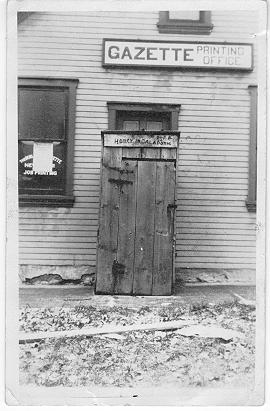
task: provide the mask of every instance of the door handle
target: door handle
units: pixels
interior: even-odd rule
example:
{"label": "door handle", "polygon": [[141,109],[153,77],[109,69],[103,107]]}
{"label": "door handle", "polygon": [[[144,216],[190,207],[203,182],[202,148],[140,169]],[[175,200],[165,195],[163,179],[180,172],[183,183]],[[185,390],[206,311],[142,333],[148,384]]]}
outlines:
{"label": "door handle", "polygon": [[174,204],[170,204],[166,207],[169,209],[176,209],[177,207],[178,206]]}

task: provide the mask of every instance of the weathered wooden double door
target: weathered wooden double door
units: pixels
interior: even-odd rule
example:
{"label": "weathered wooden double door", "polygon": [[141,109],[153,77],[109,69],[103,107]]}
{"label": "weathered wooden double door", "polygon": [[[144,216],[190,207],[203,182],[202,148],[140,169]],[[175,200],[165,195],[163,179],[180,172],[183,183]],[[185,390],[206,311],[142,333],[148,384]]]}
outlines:
{"label": "weathered wooden double door", "polygon": [[116,294],[151,295],[168,295],[172,293],[174,245],[175,178],[176,173],[175,162],[170,160],[139,158],[124,158],[122,149],[104,150],[101,181],[100,213],[97,252],[97,268],[96,293]]}

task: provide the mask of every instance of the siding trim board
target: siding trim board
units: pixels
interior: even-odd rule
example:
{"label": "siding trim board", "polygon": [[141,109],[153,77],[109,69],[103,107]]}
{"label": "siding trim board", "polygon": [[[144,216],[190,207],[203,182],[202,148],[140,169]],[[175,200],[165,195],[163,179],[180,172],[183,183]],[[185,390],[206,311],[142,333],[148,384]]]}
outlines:
{"label": "siding trim board", "polygon": [[248,195],[246,201],[246,205],[248,210],[252,212],[256,211],[256,201],[257,181],[256,183],[257,177],[257,85],[249,85],[250,101],[250,125],[249,148],[249,164],[248,187]]}

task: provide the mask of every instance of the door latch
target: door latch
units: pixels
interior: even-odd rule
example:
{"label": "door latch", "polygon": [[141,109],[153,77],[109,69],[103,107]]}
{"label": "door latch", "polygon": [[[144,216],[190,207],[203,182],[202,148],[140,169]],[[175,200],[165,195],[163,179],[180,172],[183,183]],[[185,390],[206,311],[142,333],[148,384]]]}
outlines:
{"label": "door latch", "polygon": [[166,207],[169,209],[176,209],[177,207],[177,205],[175,204],[170,204]]}

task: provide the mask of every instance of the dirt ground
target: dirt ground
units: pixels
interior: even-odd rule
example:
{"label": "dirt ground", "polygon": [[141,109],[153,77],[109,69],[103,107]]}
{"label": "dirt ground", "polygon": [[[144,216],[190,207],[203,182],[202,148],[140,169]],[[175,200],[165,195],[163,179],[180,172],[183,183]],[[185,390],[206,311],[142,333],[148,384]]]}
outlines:
{"label": "dirt ground", "polygon": [[150,305],[151,306],[161,302],[170,301],[176,299],[179,305],[201,304],[210,302],[216,304],[231,303],[235,300],[234,293],[240,294],[243,298],[255,300],[255,286],[245,285],[213,285],[209,284],[193,285],[185,285],[177,284],[175,288],[173,296],[167,297],[163,297],[149,296],[145,297],[123,296],[109,296],[95,295],[93,287],[83,286],[25,286],[20,289],[20,308],[27,306],[34,307],[73,307],[77,305],[90,305],[104,307],[112,303],[128,307],[134,307]]}
{"label": "dirt ground", "polygon": [[[87,300],[82,303],[74,301],[72,306],[63,304],[59,307],[32,307],[28,305],[21,306],[20,323],[21,330],[26,332],[78,329],[108,325],[116,325],[147,324],[177,320],[187,321],[190,325],[202,325],[207,329],[223,329],[232,334],[231,338],[223,338],[222,332],[211,337],[196,335],[183,335],[176,329],[165,331],[136,331],[119,334],[53,339],[47,339],[39,342],[20,344],[20,383],[49,387],[61,386],[72,387],[90,386],[103,387],[130,387],[161,386],[171,384],[180,387],[251,387],[254,381],[255,352],[255,308],[239,305],[233,297],[230,301],[217,302],[184,302],[174,297],[147,300],[138,298],[136,304],[129,305],[122,302],[127,300],[111,297],[97,297],[93,300]],[[107,304],[98,304],[103,299]]]}

